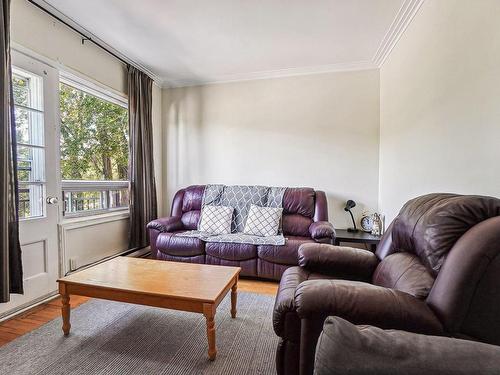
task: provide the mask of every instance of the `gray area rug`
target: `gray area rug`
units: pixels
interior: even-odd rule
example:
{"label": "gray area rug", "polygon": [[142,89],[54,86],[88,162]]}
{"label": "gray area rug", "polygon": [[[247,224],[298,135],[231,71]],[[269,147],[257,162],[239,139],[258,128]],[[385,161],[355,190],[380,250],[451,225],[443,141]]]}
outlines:
{"label": "gray area rug", "polygon": [[236,319],[231,319],[229,295],[219,305],[216,316],[217,359],[213,362],[208,361],[207,352],[206,325],[204,315],[100,300],[92,300],[71,311],[71,334],[63,338],[60,317],[0,348],[0,373],[12,375],[43,374],[180,374],[275,374],[275,355],[278,339],[272,328],[272,311],[275,297],[241,292],[238,295],[238,313]]}

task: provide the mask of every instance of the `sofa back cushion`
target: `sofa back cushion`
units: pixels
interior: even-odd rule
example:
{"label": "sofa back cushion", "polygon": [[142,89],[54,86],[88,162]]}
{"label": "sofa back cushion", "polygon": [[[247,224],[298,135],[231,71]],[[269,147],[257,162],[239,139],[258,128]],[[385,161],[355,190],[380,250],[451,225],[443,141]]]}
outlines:
{"label": "sofa back cushion", "polygon": [[[318,210],[315,190],[311,188],[287,188],[284,193],[283,200],[283,207],[282,228],[284,236],[285,235],[310,237],[309,227],[314,220]],[[197,229],[201,210],[203,197],[205,189],[205,185],[194,185],[178,191],[174,198],[171,215],[180,217],[183,224],[186,229],[191,230]],[[321,203],[321,212],[324,217],[320,217],[319,220],[327,220],[327,215],[326,198]]]}
{"label": "sofa back cushion", "polygon": [[372,282],[376,285],[401,291],[412,295],[420,299],[425,299],[428,295],[434,283],[434,278],[422,263],[418,257],[413,254],[405,252],[391,254],[383,259],[377,267],[374,273]]}
{"label": "sofa back cushion", "polygon": [[313,221],[315,210],[315,191],[311,188],[287,188],[284,194],[283,201],[283,216],[282,227],[284,235],[301,236],[309,236],[309,227]]}
{"label": "sofa back cushion", "polygon": [[181,220],[184,226],[188,230],[197,230],[201,212],[202,201],[205,188],[205,185],[194,185],[178,191],[174,197],[171,213],[171,216],[181,217]]}

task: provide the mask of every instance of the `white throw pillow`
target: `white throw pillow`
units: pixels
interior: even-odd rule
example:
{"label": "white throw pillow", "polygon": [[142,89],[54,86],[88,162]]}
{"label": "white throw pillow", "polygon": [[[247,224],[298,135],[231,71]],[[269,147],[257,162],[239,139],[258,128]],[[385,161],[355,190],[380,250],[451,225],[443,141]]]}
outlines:
{"label": "white throw pillow", "polygon": [[200,222],[197,230],[213,234],[226,234],[231,233],[231,225],[234,208],[225,206],[205,205],[202,210]]}
{"label": "white throw pillow", "polygon": [[279,227],[283,209],[282,208],[262,207],[252,204],[249,211],[244,229],[244,233],[247,234],[261,236],[274,236],[278,234]]}

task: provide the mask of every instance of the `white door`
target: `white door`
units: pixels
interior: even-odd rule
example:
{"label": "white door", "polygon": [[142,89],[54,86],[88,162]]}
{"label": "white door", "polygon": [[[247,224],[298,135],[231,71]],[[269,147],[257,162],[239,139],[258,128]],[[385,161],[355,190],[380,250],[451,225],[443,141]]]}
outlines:
{"label": "white door", "polygon": [[56,281],[59,275],[59,257],[57,227],[60,197],[59,178],[58,111],[58,71],[52,67],[12,50],[13,81],[18,147],[18,166],[20,201],[20,239],[22,251],[24,290],[24,295],[11,295],[11,302],[0,304],[0,316],[4,315],[39,301],[54,293],[57,289]]}

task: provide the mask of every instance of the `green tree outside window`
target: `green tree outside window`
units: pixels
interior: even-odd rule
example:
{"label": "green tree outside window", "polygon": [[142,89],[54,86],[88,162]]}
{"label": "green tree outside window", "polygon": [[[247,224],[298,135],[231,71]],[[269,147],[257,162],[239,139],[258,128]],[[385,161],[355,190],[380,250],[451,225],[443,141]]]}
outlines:
{"label": "green tree outside window", "polygon": [[128,180],[128,110],[123,107],[87,93],[61,82],[60,87],[61,144],[61,171],[63,180]]}

